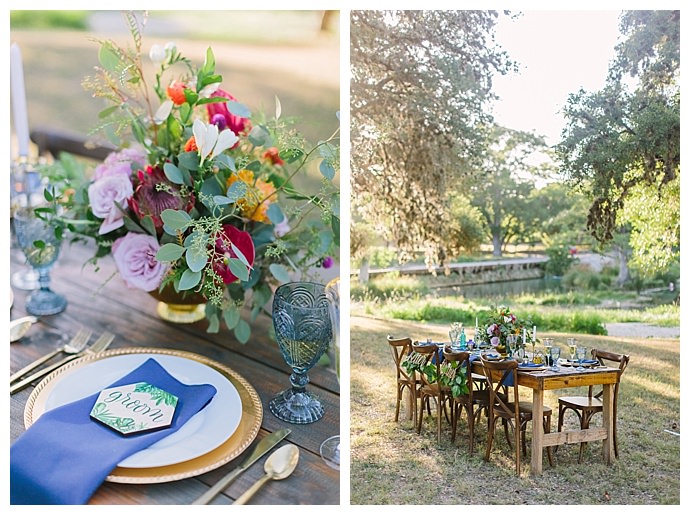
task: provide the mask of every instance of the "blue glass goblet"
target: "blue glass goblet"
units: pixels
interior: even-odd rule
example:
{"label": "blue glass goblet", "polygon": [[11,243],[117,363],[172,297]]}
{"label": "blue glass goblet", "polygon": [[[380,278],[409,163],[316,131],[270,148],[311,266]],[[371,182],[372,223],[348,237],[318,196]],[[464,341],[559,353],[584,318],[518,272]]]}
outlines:
{"label": "blue glass goblet", "polygon": [[52,315],[62,312],[66,308],[67,302],[64,296],[54,292],[50,288],[50,270],[59,256],[61,241],[55,233],[55,227],[45,220],[36,215],[33,207],[17,208],[13,218],[15,233],[18,245],[24,254],[30,266],[39,273],[39,289],[35,290],[27,297],[26,306],[27,312],[35,316]]}
{"label": "blue glass goblet", "polygon": [[281,285],[274,294],[272,318],[277,341],[283,357],[292,370],[290,378],[291,388],[285,390],[269,402],[269,409],[278,418],[287,422],[299,424],[313,423],[323,417],[324,411],[322,404],[314,394],[305,390],[309,380],[307,372],[315,365],[331,343],[333,336],[328,300],[325,294],[325,285],[309,282],[294,282]]}

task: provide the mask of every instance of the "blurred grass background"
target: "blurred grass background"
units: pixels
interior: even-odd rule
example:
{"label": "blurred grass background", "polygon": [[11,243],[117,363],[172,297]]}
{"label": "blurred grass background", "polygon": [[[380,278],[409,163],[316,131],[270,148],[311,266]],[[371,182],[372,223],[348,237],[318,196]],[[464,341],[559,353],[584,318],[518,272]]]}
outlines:
{"label": "blurred grass background", "polygon": [[[191,11],[151,11],[143,32],[143,48],[147,51],[155,43],[174,41],[181,52],[201,66],[208,46],[213,47],[219,73],[223,75],[223,86],[253,111],[274,112],[276,95],[281,101],[283,116],[298,119],[296,126],[311,143],[330,136],[338,124],[336,113],[340,109],[339,16],[338,11],[243,11],[195,10]],[[56,11],[10,11],[10,41],[18,44],[22,53],[29,122],[30,127],[43,126],[87,134],[98,124],[98,113],[104,106],[101,100],[92,98],[81,86],[84,77],[91,75],[97,63],[98,39],[110,39],[127,46],[132,40],[121,11]],[[17,151],[13,143],[13,158]]]}

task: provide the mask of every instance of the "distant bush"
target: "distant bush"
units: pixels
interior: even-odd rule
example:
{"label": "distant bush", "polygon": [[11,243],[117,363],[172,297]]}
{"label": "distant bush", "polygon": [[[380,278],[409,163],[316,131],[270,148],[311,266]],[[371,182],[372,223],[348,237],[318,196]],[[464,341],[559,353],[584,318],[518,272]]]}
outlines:
{"label": "distant bush", "polygon": [[87,23],[88,11],[69,10],[65,11],[59,10],[50,11],[33,10],[29,11],[10,11],[10,25],[11,29],[53,29],[57,28],[83,30],[87,29]]}
{"label": "distant bush", "polygon": [[554,245],[546,249],[546,253],[549,259],[545,264],[544,269],[546,273],[555,276],[563,276],[573,263],[573,257],[568,246],[564,245]]}

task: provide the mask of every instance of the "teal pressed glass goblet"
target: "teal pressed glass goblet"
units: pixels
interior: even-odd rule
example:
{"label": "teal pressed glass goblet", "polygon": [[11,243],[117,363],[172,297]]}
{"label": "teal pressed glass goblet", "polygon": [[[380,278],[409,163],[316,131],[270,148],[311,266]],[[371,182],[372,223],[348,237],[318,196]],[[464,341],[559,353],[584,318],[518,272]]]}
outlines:
{"label": "teal pressed glass goblet", "polygon": [[50,290],[50,271],[59,256],[61,241],[56,234],[54,226],[48,221],[37,216],[33,207],[16,209],[13,219],[15,233],[18,245],[24,254],[29,265],[39,273],[39,288],[35,290],[27,297],[26,306],[27,312],[35,316],[52,315],[62,312],[66,308],[67,302],[64,296]]}
{"label": "teal pressed glass goblet", "polygon": [[291,387],[283,391],[269,402],[269,409],[276,417],[287,422],[299,424],[313,423],[323,417],[324,409],[319,399],[305,388],[309,382],[308,372],[318,361],[330,345],[333,335],[329,307],[324,285],[310,282],[294,282],[281,285],[274,294],[272,318],[276,338],[283,358],[293,371],[290,377]]}

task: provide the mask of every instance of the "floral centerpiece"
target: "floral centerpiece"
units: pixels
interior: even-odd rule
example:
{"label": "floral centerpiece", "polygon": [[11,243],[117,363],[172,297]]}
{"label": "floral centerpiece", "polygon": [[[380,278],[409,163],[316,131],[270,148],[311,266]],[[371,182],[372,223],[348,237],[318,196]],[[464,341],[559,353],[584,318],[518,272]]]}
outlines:
{"label": "floral centerpiece", "polygon": [[516,335],[521,338],[525,335],[526,341],[531,343],[533,337],[528,328],[532,326],[532,322],[526,319],[521,319],[511,312],[510,308],[506,306],[498,306],[484,319],[485,329],[485,333],[491,346],[504,351],[507,347],[507,336],[511,334]]}
{"label": "floral centerpiece", "polygon": [[[142,32],[146,19],[128,11],[126,18],[133,38],[133,48],[124,48],[110,40],[100,40],[99,63],[95,75],[84,80],[83,86],[95,96],[106,100],[109,106],[100,113],[101,128],[117,149],[93,170],[78,174],[67,155],[45,170],[53,189],[46,194],[66,231],[74,239],[92,238],[98,248],[92,262],[111,254],[121,278],[131,288],[159,295],[168,292],[176,296],[203,299],[210,332],[217,332],[223,322],[243,344],[250,338],[250,324],[240,317],[241,309],[249,307],[252,322],[269,302],[274,288],[319,267],[331,267],[339,245],[338,187],[333,183],[339,159],[337,119],[333,134],[308,150],[301,135],[281,118],[281,103],[276,99],[275,116],[255,115],[222,87],[222,76],[216,72],[214,52],[208,47],[203,65],[198,67],[180,53],[174,43],[153,46],[145,59]],[[314,191],[306,192],[295,187],[295,176],[306,173],[310,166],[320,171],[320,179],[312,180]],[[153,61],[155,76],[150,86],[146,67]]]}

